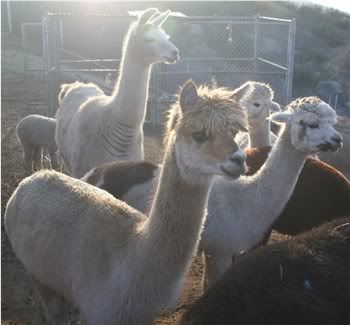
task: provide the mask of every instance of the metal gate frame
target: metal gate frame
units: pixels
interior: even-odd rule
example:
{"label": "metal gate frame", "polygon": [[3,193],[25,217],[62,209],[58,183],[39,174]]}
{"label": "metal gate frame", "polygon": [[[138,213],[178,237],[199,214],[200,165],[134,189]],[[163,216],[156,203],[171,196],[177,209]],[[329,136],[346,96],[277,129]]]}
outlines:
{"label": "metal gate frame", "polygon": [[[190,23],[201,24],[199,23],[240,24],[244,23],[254,25],[254,53],[253,57],[244,59],[253,62],[255,68],[257,63],[262,62],[269,66],[276,68],[280,71],[279,73],[285,75],[285,82],[284,86],[286,102],[291,99],[294,61],[296,25],[295,19],[281,19],[256,15],[252,17],[170,17],[180,23]],[[48,84],[47,90],[48,104],[48,115],[53,116],[58,106],[58,95],[60,84],[60,74],[66,72],[116,72],[118,69],[107,69],[102,63],[109,61],[117,62],[120,60],[112,60],[100,59],[90,60],[80,55],[72,54],[77,56],[77,60],[62,61],[60,57],[63,41],[62,27],[63,21],[65,15],[57,14],[46,14],[42,19],[44,69]],[[265,25],[281,25],[288,26],[287,61],[286,67],[259,56],[258,50],[259,28]],[[154,92],[155,98],[159,98],[162,91],[159,87],[162,78],[176,72],[163,72],[159,64],[154,64],[152,71],[152,76],[150,86]],[[158,125],[162,123],[161,109],[158,107],[158,103],[156,100],[150,111],[150,123],[154,125]],[[67,69],[62,67],[62,63],[68,63],[73,64],[84,62],[92,64],[95,68],[87,69]],[[196,73],[192,71],[179,71],[178,73]],[[198,58],[188,58],[189,62]],[[256,74],[262,73],[254,69]],[[221,58],[211,58],[209,59],[216,60]],[[115,16],[116,20],[122,16]],[[205,71],[210,74],[213,71]]]}

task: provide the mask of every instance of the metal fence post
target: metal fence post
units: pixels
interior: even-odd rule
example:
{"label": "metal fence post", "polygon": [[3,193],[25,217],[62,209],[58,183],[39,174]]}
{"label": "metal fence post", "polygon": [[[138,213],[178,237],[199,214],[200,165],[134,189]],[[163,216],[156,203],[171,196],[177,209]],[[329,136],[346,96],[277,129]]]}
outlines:
{"label": "metal fence post", "polygon": [[27,77],[28,65],[27,47],[26,32],[26,24],[24,23],[22,23],[21,26],[22,41],[23,55],[23,60],[24,76],[25,81]]}
{"label": "metal fence post", "polygon": [[52,15],[48,14],[43,19],[43,28],[45,32],[44,55],[46,59],[45,66],[46,64],[45,70],[47,77],[47,84],[48,112],[49,117],[54,115],[58,105],[58,94],[59,72],[59,26],[57,20]]}
{"label": "metal fence post", "polygon": [[295,18],[294,17],[290,23],[289,26],[288,39],[287,58],[287,62],[286,83],[286,105],[291,99],[292,95],[293,73],[294,62],[295,46],[296,23]]}
{"label": "metal fence post", "polygon": [[254,72],[255,74],[257,70],[257,66],[258,48],[258,29],[259,15],[255,15],[254,18],[255,18],[254,25],[254,60]]}

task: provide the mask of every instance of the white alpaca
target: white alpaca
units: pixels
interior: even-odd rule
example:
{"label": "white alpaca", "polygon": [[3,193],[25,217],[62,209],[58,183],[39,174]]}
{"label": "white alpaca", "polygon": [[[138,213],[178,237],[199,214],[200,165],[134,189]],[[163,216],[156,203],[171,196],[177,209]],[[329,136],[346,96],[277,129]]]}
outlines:
{"label": "white alpaca", "polygon": [[249,81],[241,86],[240,88],[248,85],[252,89],[241,99],[240,103],[247,112],[249,128],[249,134],[240,132],[237,136],[236,141],[242,148],[253,147],[260,147],[273,145],[276,141],[277,137],[270,129],[270,121],[268,118],[270,112],[276,112],[281,111],[279,104],[273,101],[274,92],[269,85],[259,82]]}
{"label": "white alpaca", "polygon": [[74,177],[82,177],[86,172],[103,163],[118,160],[143,160],[144,155],[143,148],[143,132],[142,128],[145,115],[151,67],[153,63],[158,62],[175,63],[178,59],[178,50],[169,40],[169,36],[160,28],[167,18],[170,12],[159,14],[157,9],[148,9],[140,17],[138,21],[132,24],[124,41],[124,45],[120,67],[120,73],[112,96],[106,96],[97,86],[90,84],[85,84],[77,82],[69,85],[63,85],[59,98],[60,106],[56,114],[57,123],[56,134],[56,140],[65,163]]}
{"label": "white alpaca", "polygon": [[43,165],[42,158],[43,160],[43,148],[47,148],[50,158],[51,168],[58,169],[60,165],[55,138],[55,133],[56,121],[55,119],[40,115],[28,115],[19,121],[16,127],[16,133],[18,141],[21,143],[23,151],[23,157],[26,169],[29,174],[33,173],[34,169],[42,169]]}
{"label": "white alpaca", "polygon": [[201,244],[206,256],[208,277],[208,284],[210,285],[230,266],[233,255],[237,255],[254,247],[263,237],[266,232],[270,230],[273,223],[281,213],[292,194],[300,172],[308,155],[320,151],[337,150],[342,144],[342,137],[333,127],[336,122],[336,115],[333,109],[327,104],[315,97],[309,97],[296,100],[288,105],[287,111],[273,114],[269,118],[278,123],[284,123],[284,126],[267,160],[257,173],[252,176],[244,176],[234,182],[218,177],[214,180],[209,197],[207,221]]}
{"label": "white alpaca", "polygon": [[147,324],[164,308],[177,298],[185,275],[198,244],[205,217],[205,212],[210,185],[214,175],[224,175],[233,179],[246,171],[243,153],[234,142],[234,137],[238,131],[245,130],[246,116],[231,93],[223,89],[209,90],[203,87],[198,89],[189,81],[180,94],[180,103],[174,106],[167,135],[167,146],[154,201],[148,218],[108,193],[74,178],[52,171],[40,172],[23,180],[8,202],[5,214],[5,226],[14,251],[32,279],[42,298],[48,320],[54,324],[66,324],[66,306],[63,297],[78,305],[84,324]]}

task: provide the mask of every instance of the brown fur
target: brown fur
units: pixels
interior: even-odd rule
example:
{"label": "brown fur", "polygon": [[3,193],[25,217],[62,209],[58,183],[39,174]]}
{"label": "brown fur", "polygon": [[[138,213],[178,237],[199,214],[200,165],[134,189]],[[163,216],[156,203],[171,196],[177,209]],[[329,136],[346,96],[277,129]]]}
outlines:
{"label": "brown fur", "polygon": [[182,318],[181,325],[256,325],[260,324],[279,325],[344,325],[350,323],[350,312],[349,308],[350,294],[350,217],[345,217],[325,224],[306,233],[290,239],[258,249],[254,252],[238,258],[236,263],[201,297],[187,311]]}
{"label": "brown fur", "polygon": [[[327,164],[314,158],[309,157],[306,161],[300,175],[292,195],[284,210],[273,226],[273,229],[285,234],[292,235],[299,234],[323,223],[342,216],[350,214],[350,182],[346,177],[334,168]],[[256,173],[266,160],[271,147],[264,147],[262,148],[254,148],[246,150],[247,156],[247,164],[249,167],[248,175],[252,175]]]}
{"label": "brown fur", "polygon": [[119,199],[131,189],[135,185],[144,183],[151,179],[157,169],[158,165],[154,164],[150,162],[142,161],[137,162],[133,161],[116,161],[116,162],[105,164],[95,168],[89,174],[85,181],[90,184],[95,185],[102,179],[102,184],[98,187],[107,191],[114,196]]}

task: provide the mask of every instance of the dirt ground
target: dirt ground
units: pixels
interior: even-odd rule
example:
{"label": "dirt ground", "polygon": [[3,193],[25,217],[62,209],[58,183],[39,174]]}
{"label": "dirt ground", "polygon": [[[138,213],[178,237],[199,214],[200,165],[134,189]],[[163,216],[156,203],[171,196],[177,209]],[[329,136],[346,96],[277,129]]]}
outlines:
{"label": "dirt ground", "polygon": [[[1,110],[2,114],[1,125],[1,142],[2,146],[1,165],[2,169],[1,184],[1,259],[2,266],[1,279],[2,288],[1,297],[2,325],[33,324],[37,325],[46,324],[39,298],[26,274],[25,270],[15,257],[3,226],[3,217],[7,201],[19,183],[26,175],[23,164],[21,148],[15,137],[15,126],[22,117],[34,113],[46,115],[46,82],[30,76],[25,79],[16,62],[22,61],[16,51],[11,49],[11,51],[2,51],[2,95]],[[174,324],[182,313],[185,307],[196,299],[201,294],[200,285],[203,266],[200,258],[196,257],[187,278],[180,302],[174,310],[165,312],[154,324]],[[145,147],[146,159],[155,162],[160,162],[162,157],[160,148],[161,138],[161,133],[159,129],[145,128]],[[71,307],[70,318],[73,323],[78,323],[78,313]],[[274,240],[283,238],[275,234]],[[12,43],[8,43],[5,49],[9,48]]]}

